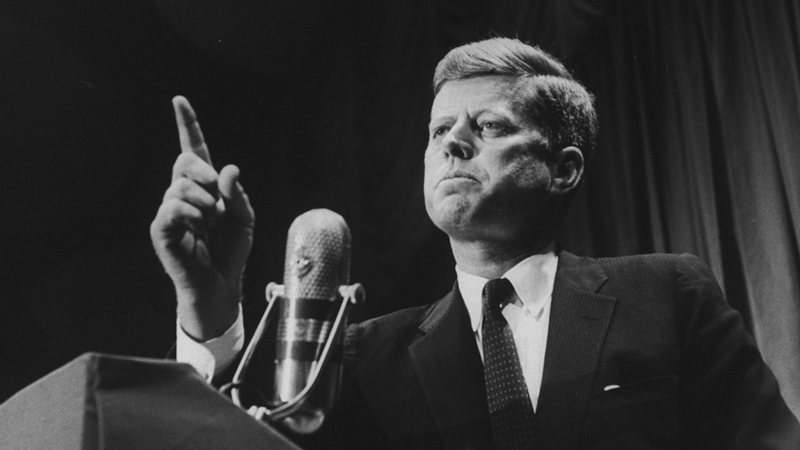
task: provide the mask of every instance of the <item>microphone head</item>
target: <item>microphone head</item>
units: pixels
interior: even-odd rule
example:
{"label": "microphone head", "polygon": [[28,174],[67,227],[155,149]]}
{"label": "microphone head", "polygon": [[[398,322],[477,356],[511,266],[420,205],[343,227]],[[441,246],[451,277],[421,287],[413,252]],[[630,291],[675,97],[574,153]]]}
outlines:
{"label": "microphone head", "polygon": [[285,296],[290,299],[317,299],[335,301],[339,287],[349,281],[351,235],[345,220],[338,214],[327,209],[315,209],[306,212],[297,217],[291,225],[288,232],[284,273]]}
{"label": "microphone head", "polygon": [[[255,391],[270,407],[260,407],[269,420],[299,434],[313,433],[320,428],[338,398],[342,374],[341,351],[349,309],[363,291],[360,284],[349,286],[351,236],[348,226],[341,216],[327,209],[315,209],[302,214],[295,219],[288,230],[283,287],[272,283],[267,288],[268,308],[245,353],[234,377],[233,385],[243,385],[248,373],[255,372],[264,380],[252,384],[257,387],[271,385],[274,391],[270,400],[256,387]],[[238,390],[232,389],[232,397],[237,405],[242,405]],[[264,357],[261,364],[257,363],[257,352]],[[270,344],[259,345],[262,340]]]}

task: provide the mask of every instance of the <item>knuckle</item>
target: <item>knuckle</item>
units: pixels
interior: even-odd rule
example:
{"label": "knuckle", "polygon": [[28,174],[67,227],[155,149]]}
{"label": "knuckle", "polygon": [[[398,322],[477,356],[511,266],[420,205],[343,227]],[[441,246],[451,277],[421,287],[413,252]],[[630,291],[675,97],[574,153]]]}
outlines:
{"label": "knuckle", "polygon": [[190,192],[192,188],[196,183],[190,179],[186,177],[180,177],[173,182],[169,190],[170,190],[180,195]]}
{"label": "knuckle", "polygon": [[186,178],[202,184],[207,184],[216,183],[218,175],[211,165],[195,154],[190,152],[184,152],[178,156],[173,167],[173,181],[182,178]]}
{"label": "knuckle", "polygon": [[149,232],[151,237],[154,238],[159,235],[160,235],[160,231],[162,228],[161,221],[160,223],[159,219],[157,215],[151,223],[150,222]]}
{"label": "knuckle", "polygon": [[173,199],[177,199],[199,207],[207,207],[213,204],[214,198],[209,192],[196,181],[185,177],[180,177],[174,181],[165,193],[163,201]]}
{"label": "knuckle", "polygon": [[184,202],[177,198],[170,198],[163,202],[159,210],[158,216],[161,216],[165,221],[169,222],[171,218],[185,213]]}
{"label": "knuckle", "polygon": [[192,159],[194,155],[188,152],[183,152],[178,155],[173,166],[173,172],[181,172],[191,165]]}
{"label": "knuckle", "polygon": [[172,215],[172,209],[169,204],[169,202],[163,202],[159,208],[154,219],[153,220],[150,225],[150,234],[154,237],[160,234],[164,230],[168,228],[172,221],[171,219]]}
{"label": "knuckle", "polygon": [[175,180],[169,187],[165,192],[162,201],[162,205],[173,199],[180,197],[180,193],[182,192],[180,185],[185,178],[182,177]]}

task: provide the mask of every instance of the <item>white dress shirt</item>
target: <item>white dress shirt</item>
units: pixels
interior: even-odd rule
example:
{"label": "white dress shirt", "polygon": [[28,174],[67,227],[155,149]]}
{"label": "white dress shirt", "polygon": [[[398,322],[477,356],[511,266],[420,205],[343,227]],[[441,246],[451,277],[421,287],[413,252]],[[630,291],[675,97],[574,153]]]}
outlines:
{"label": "white dress shirt", "polygon": [[178,322],[176,324],[176,360],[191,365],[208,381],[231,365],[244,345],[244,331],[242,309],[239,305],[239,314],[235,322],[220,336],[203,342],[197,341],[187,335]]}
{"label": "white dress shirt", "polygon": [[[502,311],[511,329],[520,361],[523,374],[534,410],[536,410],[541,386],[553,288],[558,259],[553,250],[544,253],[533,255],[520,262],[502,276],[511,282],[519,299],[513,304],[506,305]],[[490,280],[466,273],[456,267],[458,286],[468,311],[480,353],[483,358],[481,325],[482,321],[482,296],[483,286]]]}

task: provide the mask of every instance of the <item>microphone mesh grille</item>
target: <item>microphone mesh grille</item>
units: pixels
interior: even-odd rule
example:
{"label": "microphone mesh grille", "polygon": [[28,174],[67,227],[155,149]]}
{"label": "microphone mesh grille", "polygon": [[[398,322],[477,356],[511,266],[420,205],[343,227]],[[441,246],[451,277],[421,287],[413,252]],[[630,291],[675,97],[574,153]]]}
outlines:
{"label": "microphone mesh grille", "polygon": [[291,299],[308,298],[335,300],[339,287],[349,281],[351,235],[348,227],[341,215],[326,209],[314,209],[302,214],[295,219],[288,231],[286,259],[284,267],[284,281],[287,297]]}

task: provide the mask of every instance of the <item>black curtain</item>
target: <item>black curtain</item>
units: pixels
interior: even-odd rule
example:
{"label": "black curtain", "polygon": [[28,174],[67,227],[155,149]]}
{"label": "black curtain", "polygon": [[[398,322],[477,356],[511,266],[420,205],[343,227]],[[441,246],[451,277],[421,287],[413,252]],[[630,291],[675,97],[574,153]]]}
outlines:
{"label": "black curtain", "polygon": [[800,373],[800,248],[798,244],[800,204],[800,150],[800,34],[798,30],[800,7],[797,1],[761,2],[739,1],[619,1],[572,58],[575,66],[597,95],[602,134],[601,148],[579,219],[570,230],[570,236],[577,236],[589,254],[619,254],[647,252],[687,252],[699,255],[711,266],[726,292],[727,300],[743,314],[765,358],[781,382],[782,391],[796,415],[800,413],[800,385],[795,374]]}
{"label": "black curtain", "polygon": [[178,147],[169,98],[184,93],[196,107],[216,164],[238,163],[257,214],[256,240],[246,280],[245,310],[250,330],[263,309],[263,287],[281,278],[286,228],[297,213],[317,206],[336,210],[348,220],[354,235],[353,278],[366,284],[369,298],[360,318],[431,301],[448,290],[455,279],[446,238],[426,220],[422,199],[422,159],[431,94],[430,79],[434,65],[451,46],[493,35],[517,36],[561,56],[597,96],[602,138],[586,190],[579,197],[562,240],[568,250],[599,256],[659,251],[696,253],[712,266],[733,305],[743,313],[795,413],[800,412],[800,385],[791,375],[800,371],[797,220],[799,187],[794,175],[800,163],[798,68],[798,1],[684,0],[669,2],[608,0],[341,2],[318,0],[247,1],[183,0],[58,2],[33,0],[0,4],[0,112],[6,205],[3,209],[1,259],[6,271],[0,291],[2,359],[15,369],[3,379],[1,398],[85,350],[156,356],[164,355],[174,333],[174,301],[171,287],[152,254],[146,231],[163,194]]}

